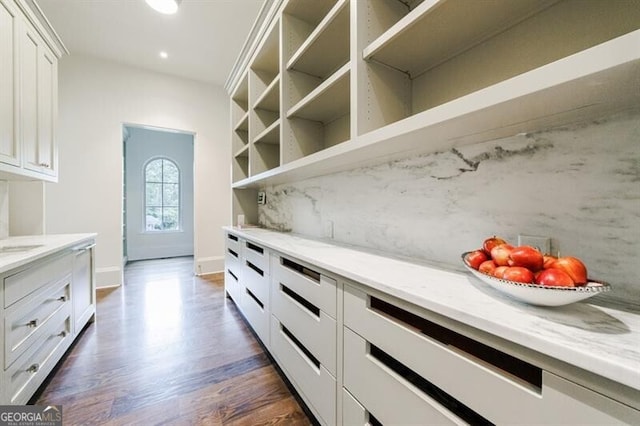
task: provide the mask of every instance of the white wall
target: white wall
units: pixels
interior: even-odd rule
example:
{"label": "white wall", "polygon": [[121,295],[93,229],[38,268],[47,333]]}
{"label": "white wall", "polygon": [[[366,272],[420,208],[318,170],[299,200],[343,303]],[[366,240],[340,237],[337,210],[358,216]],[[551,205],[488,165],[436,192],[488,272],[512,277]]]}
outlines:
{"label": "white wall", "polygon": [[195,160],[194,192],[195,196],[195,273],[208,273],[222,270],[224,261],[223,237],[220,227],[228,223],[230,216],[230,160],[228,100],[223,88],[150,72],[90,57],[72,56],[63,57],[59,66],[59,117],[58,130],[59,152],[59,183],[46,185],[46,228],[48,233],[97,232],[97,274],[98,286],[120,285],[122,278],[122,127],[124,123],[146,125],[187,131],[195,134],[194,156]]}
{"label": "white wall", "polygon": [[497,234],[516,244],[518,234],[553,237],[554,247],[565,255],[577,256],[585,261],[591,278],[608,281],[614,289],[602,297],[640,306],[640,288],[637,263],[640,256],[640,116],[633,113],[604,118],[592,123],[472,145],[453,150],[425,155],[311,179],[293,184],[267,188],[267,204],[259,208],[259,223],[268,227],[322,238],[327,221],[333,222],[335,240],[410,257],[447,263],[462,270],[461,253],[477,248],[486,237]]}
{"label": "white wall", "polygon": [[[128,130],[129,136],[126,142],[126,212],[127,254],[128,260],[136,260],[193,255],[193,236],[194,232],[193,209],[193,136],[189,134],[152,130],[132,127]],[[144,209],[145,205],[144,168],[149,160],[157,157],[165,157],[175,162],[180,170],[181,226],[179,230],[164,232],[147,232]]]}

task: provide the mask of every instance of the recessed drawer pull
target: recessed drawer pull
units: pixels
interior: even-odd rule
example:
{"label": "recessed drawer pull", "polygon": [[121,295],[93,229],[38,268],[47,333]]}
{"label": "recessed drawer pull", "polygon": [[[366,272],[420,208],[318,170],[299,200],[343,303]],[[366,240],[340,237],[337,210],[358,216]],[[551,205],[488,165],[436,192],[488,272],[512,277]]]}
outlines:
{"label": "recessed drawer pull", "polygon": [[315,271],[305,267],[284,257],[281,257],[281,263],[283,266],[293,270],[318,283],[320,282],[320,278],[321,274]]}
{"label": "recessed drawer pull", "polygon": [[36,328],[38,325],[38,319],[34,319],[30,321],[25,325],[28,327],[32,328]]}
{"label": "recessed drawer pull", "polygon": [[280,286],[281,291],[302,306],[316,317],[320,317],[320,309],[301,296],[286,286],[281,283]]}
{"label": "recessed drawer pull", "polygon": [[299,349],[316,368],[320,368],[320,361],[298,340],[284,325],[280,323],[280,328],[283,333],[290,341],[294,345]]}
{"label": "recessed drawer pull", "polygon": [[264,276],[264,271],[252,263],[248,261],[246,261],[246,265],[260,275],[260,276]]}
{"label": "recessed drawer pull", "polygon": [[248,248],[261,254],[265,253],[264,252],[264,249],[256,245],[249,242],[246,243],[247,248]]}
{"label": "recessed drawer pull", "polygon": [[248,288],[246,289],[245,289],[247,294],[258,304],[261,309],[264,309],[264,304],[251,292]]}
{"label": "recessed drawer pull", "polygon": [[67,301],[67,297],[64,295],[62,296],[60,296],[57,300],[62,302],[66,302]]}
{"label": "recessed drawer pull", "polygon": [[238,281],[238,277],[229,269],[227,269],[228,273],[237,281]]}
{"label": "recessed drawer pull", "polygon": [[228,238],[231,240],[236,241],[238,241],[238,237],[234,235],[230,234],[228,234]]}
{"label": "recessed drawer pull", "polygon": [[63,338],[67,336],[67,332],[64,330],[62,331],[55,336],[63,337]]}
{"label": "recessed drawer pull", "polygon": [[39,371],[40,366],[38,363],[34,363],[26,369],[26,372],[31,373],[35,373]]}
{"label": "recessed drawer pull", "polygon": [[236,258],[238,258],[238,253],[237,253],[233,250],[232,249],[228,249],[228,251],[230,254]]}

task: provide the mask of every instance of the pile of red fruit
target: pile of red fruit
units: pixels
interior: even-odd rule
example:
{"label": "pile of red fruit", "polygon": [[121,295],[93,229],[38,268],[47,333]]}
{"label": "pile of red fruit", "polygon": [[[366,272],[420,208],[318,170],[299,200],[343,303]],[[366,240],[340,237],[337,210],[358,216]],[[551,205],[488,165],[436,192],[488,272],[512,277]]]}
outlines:
{"label": "pile of red fruit", "polygon": [[556,257],[541,253],[537,248],[529,246],[513,246],[501,238],[495,236],[484,240],[482,248],[469,253],[464,257],[467,265],[487,275],[506,280],[524,283],[533,283],[546,286],[574,287],[587,285],[587,270],[583,262],[574,257]]}

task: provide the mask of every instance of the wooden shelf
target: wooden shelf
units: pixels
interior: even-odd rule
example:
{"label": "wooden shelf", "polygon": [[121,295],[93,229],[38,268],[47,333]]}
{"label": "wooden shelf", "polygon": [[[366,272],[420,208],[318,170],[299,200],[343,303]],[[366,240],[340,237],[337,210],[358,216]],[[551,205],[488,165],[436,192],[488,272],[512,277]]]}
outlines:
{"label": "wooden shelf", "polygon": [[248,131],[248,119],[249,113],[247,110],[241,117],[237,123],[234,127],[234,131]]}
{"label": "wooden shelf", "polygon": [[277,112],[280,108],[280,93],[279,88],[280,78],[278,74],[266,88],[256,101],[254,108],[264,109]]}
{"label": "wooden shelf", "polygon": [[449,149],[459,146],[513,136],[591,120],[621,111],[640,108],[640,92],[638,86],[640,75],[640,29],[488,87],[360,136],[354,140],[334,146],[234,183],[232,188],[257,188],[337,172],[405,156],[409,153],[426,153]]}
{"label": "wooden shelf", "polygon": [[247,157],[248,157],[249,145],[246,145],[241,148],[234,154],[234,158]]}
{"label": "wooden shelf", "polygon": [[255,144],[280,144],[280,124],[282,120],[278,119],[257,136],[254,141]]}
{"label": "wooden shelf", "polygon": [[233,94],[231,98],[232,100],[246,112],[248,109],[248,78],[246,74],[241,81],[239,85]]}
{"label": "wooden shelf", "polygon": [[349,13],[349,0],[339,0],[286,64],[288,70],[293,69],[323,78],[329,75],[349,60],[349,38],[350,34]]}
{"label": "wooden shelf", "polygon": [[375,40],[362,51],[364,59],[382,63],[409,74],[412,78],[437,65],[473,46],[516,24],[535,13],[559,1],[557,0],[481,1],[425,0]]}
{"label": "wooden shelf", "polygon": [[274,74],[278,74],[279,70],[279,23],[272,27],[268,36],[263,40],[262,45],[258,47],[258,51],[250,67],[255,70],[259,70]]}
{"label": "wooden shelf", "polygon": [[294,106],[287,113],[287,118],[297,117],[326,123],[349,113],[350,107],[350,64],[347,63]]}

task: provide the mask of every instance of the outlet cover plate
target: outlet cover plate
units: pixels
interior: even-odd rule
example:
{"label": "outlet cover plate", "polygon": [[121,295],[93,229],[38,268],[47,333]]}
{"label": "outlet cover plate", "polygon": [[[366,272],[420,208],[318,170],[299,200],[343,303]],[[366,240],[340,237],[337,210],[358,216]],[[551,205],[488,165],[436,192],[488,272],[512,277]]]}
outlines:
{"label": "outlet cover plate", "polygon": [[539,250],[544,254],[551,254],[551,238],[549,237],[534,236],[526,235],[518,235],[518,246],[525,245],[536,247]]}

